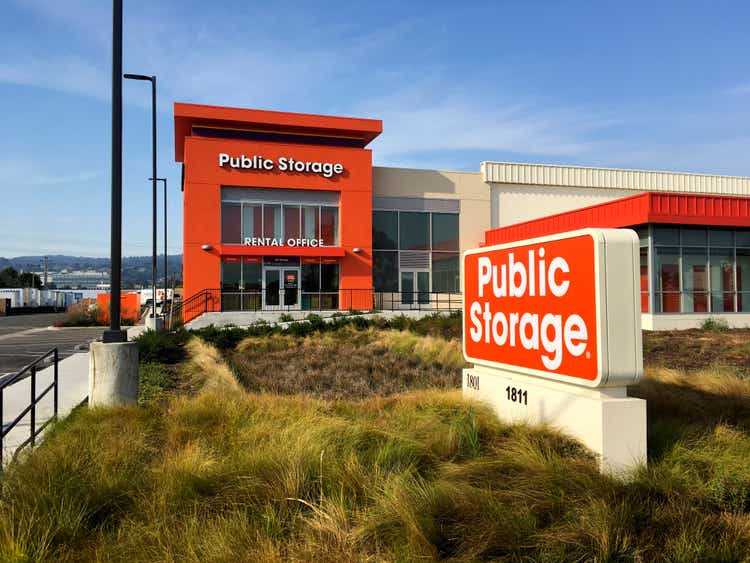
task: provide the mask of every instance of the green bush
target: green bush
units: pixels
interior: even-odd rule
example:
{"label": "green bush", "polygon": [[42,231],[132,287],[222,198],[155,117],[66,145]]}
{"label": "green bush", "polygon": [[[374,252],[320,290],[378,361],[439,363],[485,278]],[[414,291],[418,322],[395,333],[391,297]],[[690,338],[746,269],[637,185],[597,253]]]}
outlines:
{"label": "green bush", "polygon": [[135,339],[138,345],[139,351],[139,358],[141,363],[153,362],[170,364],[182,361],[185,357],[184,345],[190,337],[190,332],[184,329],[180,329],[176,331],[167,331],[163,330],[157,331],[148,330],[144,332]]}
{"label": "green bush", "polygon": [[718,319],[713,317],[709,317],[701,323],[700,327],[702,330],[716,332],[726,332],[730,330],[730,328],[726,320],[722,319]]}

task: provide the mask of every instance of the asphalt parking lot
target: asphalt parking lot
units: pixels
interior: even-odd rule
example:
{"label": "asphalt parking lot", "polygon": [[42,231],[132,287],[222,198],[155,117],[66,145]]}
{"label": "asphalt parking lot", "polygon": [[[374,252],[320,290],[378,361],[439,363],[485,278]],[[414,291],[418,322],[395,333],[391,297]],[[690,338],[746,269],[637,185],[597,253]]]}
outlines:
{"label": "asphalt parking lot", "polygon": [[105,327],[81,328],[50,328],[56,320],[62,319],[63,314],[41,314],[5,317],[0,317],[0,376],[14,372],[31,362],[37,357],[57,346],[60,360],[74,353],[77,346],[84,345],[101,337]]}

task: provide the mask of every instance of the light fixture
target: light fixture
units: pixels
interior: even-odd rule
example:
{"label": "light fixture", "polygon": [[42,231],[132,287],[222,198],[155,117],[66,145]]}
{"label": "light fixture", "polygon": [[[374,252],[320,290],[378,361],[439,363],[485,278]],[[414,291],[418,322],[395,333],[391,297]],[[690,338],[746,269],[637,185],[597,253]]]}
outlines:
{"label": "light fixture", "polygon": [[353,248],[353,252],[356,253],[360,253],[362,252],[362,248],[358,247],[354,247],[356,248]]}
{"label": "light fixture", "polygon": [[212,246],[209,244],[203,244],[201,247],[201,249],[205,251],[209,251],[212,250]]}

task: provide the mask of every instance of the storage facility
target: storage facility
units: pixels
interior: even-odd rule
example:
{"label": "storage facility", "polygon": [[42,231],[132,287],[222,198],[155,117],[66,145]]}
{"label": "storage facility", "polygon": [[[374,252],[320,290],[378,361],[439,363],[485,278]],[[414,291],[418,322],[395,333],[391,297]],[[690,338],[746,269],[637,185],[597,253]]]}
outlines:
{"label": "storage facility", "polygon": [[734,326],[750,325],[750,178],[697,174],[492,162],[481,162],[474,173],[372,166],[370,144],[384,129],[380,120],[256,110],[177,103],[175,107],[175,159],[183,165],[183,261],[184,301],[204,304],[193,309],[195,316],[203,312],[311,311],[386,308],[439,309],[460,300],[460,252],[485,244],[492,244],[587,227],[619,227],[635,229],[641,239],[641,276],[643,327],[648,329],[691,328],[709,317],[721,318]]}

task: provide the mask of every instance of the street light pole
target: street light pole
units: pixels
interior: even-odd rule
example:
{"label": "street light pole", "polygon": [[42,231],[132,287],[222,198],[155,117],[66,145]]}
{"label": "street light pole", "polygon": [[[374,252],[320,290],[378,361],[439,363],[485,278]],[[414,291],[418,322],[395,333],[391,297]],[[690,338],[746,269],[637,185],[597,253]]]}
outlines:
{"label": "street light pole", "polygon": [[126,74],[123,76],[128,79],[147,81],[151,82],[152,92],[152,199],[152,286],[152,311],[151,316],[154,320],[154,327],[156,327],[156,299],[157,245],[157,148],[156,111],[156,76],[150,76],[135,74]]}
{"label": "street light pole", "polygon": [[121,330],[121,259],[122,219],[122,0],[113,0],[113,37],[112,60],[112,104],[111,127],[111,217],[110,278],[111,283],[110,300],[110,324],[109,329],[103,333],[103,343],[114,343],[125,342],[127,338],[125,331]]}
{"label": "street light pole", "polygon": [[[157,180],[163,182],[164,194],[163,202],[164,208],[164,227],[163,225],[164,233],[164,303],[166,304],[168,293],[168,271],[167,248],[167,178],[157,178]],[[166,323],[166,313],[164,313],[164,319]]]}

